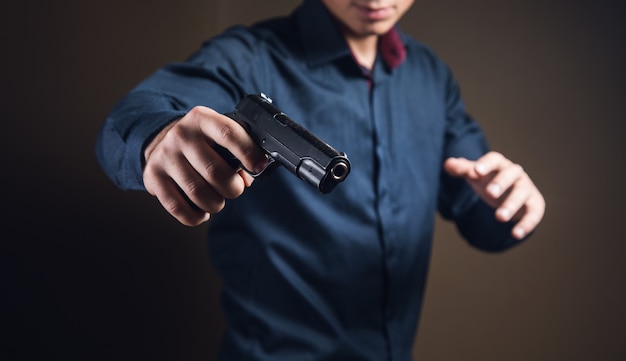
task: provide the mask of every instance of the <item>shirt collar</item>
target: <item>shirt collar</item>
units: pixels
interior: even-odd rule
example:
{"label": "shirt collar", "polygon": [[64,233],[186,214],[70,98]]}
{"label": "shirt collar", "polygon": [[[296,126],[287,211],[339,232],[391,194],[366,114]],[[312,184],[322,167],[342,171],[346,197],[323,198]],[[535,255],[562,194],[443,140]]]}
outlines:
{"label": "shirt collar", "polygon": [[404,43],[397,28],[394,27],[379,39],[379,50],[387,66],[393,69],[403,63],[406,58],[406,48]]}
{"label": "shirt collar", "polygon": [[[352,55],[340,31],[331,15],[320,0],[305,0],[301,6],[295,10],[294,16],[299,27],[304,47],[305,55],[309,64],[316,65],[334,60],[340,57]],[[406,51],[404,42],[398,29],[394,26],[389,32],[382,36],[379,42],[379,50],[383,59],[387,66],[393,69],[400,65],[406,57]]]}

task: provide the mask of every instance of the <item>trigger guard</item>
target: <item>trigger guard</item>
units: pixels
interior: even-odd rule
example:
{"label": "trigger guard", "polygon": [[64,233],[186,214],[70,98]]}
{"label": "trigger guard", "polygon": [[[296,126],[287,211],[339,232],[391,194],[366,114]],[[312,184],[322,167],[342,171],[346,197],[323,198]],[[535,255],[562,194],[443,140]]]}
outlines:
{"label": "trigger guard", "polygon": [[269,175],[275,169],[278,164],[273,157],[269,156],[268,157],[268,161],[266,165],[260,172],[256,173],[253,172],[248,169],[242,165],[240,165],[241,169],[242,169],[254,178],[260,178],[258,177]]}

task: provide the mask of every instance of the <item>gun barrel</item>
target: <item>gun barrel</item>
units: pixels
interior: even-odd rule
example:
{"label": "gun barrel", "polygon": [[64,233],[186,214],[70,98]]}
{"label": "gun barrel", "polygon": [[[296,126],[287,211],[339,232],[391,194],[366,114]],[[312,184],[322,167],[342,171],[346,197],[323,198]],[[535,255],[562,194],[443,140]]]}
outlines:
{"label": "gun barrel", "polygon": [[347,175],[349,171],[349,164],[342,160],[335,163],[330,170],[330,174],[335,181],[343,181]]}

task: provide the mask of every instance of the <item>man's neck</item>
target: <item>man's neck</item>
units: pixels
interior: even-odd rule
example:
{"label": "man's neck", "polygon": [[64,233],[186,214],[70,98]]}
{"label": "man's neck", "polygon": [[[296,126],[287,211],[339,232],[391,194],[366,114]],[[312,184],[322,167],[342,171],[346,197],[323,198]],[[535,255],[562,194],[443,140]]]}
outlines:
{"label": "man's neck", "polygon": [[348,45],[353,55],[359,64],[364,67],[371,70],[373,68],[377,55],[378,35],[372,35],[365,37],[356,37],[346,34],[345,37]]}

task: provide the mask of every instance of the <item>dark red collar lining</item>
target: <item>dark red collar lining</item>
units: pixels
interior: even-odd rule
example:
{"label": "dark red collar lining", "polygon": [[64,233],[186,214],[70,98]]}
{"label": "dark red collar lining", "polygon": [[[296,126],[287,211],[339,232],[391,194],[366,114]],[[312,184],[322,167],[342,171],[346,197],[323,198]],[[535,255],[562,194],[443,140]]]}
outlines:
{"label": "dark red collar lining", "polygon": [[[384,62],[392,69],[397,67],[406,59],[406,49],[395,27],[380,37],[378,47]],[[367,81],[370,88],[372,84],[372,71],[359,63],[353,53],[353,57],[359,66],[364,77]]]}
{"label": "dark red collar lining", "polygon": [[389,67],[393,69],[397,67],[405,60],[406,56],[406,50],[403,42],[396,28],[394,27],[385,34],[380,37],[379,42],[379,50],[385,62]]}

